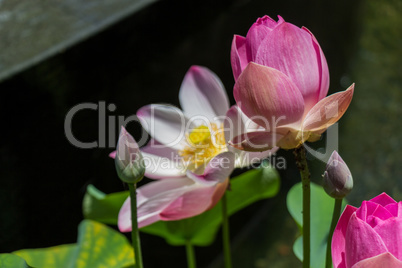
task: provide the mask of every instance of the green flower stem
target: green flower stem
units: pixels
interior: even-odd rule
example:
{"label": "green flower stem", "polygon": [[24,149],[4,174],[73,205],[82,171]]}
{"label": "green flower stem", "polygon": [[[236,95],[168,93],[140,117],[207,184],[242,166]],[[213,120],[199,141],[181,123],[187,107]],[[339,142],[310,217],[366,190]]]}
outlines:
{"label": "green flower stem", "polygon": [[303,190],[303,234],[303,268],[310,268],[310,201],[310,174],[307,163],[306,156],[306,152],[304,146],[300,146],[294,150],[295,157],[297,166],[300,172]]}
{"label": "green flower stem", "polygon": [[327,243],[326,260],[326,268],[333,268],[332,263],[331,248],[331,244],[334,230],[336,226],[340,216],[342,207],[342,199],[335,199],[334,206],[333,215],[330,229]]}
{"label": "green flower stem", "polygon": [[189,241],[187,241],[186,244],[186,250],[187,258],[188,268],[196,268],[196,264],[194,248],[191,242]]}
{"label": "green flower stem", "polygon": [[223,242],[224,260],[225,268],[232,268],[231,252],[230,243],[229,219],[228,217],[227,210],[227,201],[226,192],[221,199],[222,209],[222,236]]}
{"label": "green flower stem", "polygon": [[137,215],[137,207],[136,188],[136,184],[134,184],[128,183],[129,187],[131,203],[131,207],[132,227],[132,243],[134,251],[134,260],[135,262],[134,267],[137,268],[143,268],[141,249],[139,234],[138,228]]}

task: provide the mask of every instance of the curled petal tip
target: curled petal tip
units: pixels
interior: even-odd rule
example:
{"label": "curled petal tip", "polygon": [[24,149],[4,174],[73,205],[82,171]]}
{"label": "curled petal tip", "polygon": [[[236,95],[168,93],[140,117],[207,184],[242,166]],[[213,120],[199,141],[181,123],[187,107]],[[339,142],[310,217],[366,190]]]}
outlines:
{"label": "curled petal tip", "polygon": [[312,108],[307,114],[303,122],[303,130],[308,131],[314,132],[319,134],[325,131],[329,127],[335,123],[341,118],[348,108],[352,100],[354,89],[354,84],[352,84],[347,90],[330,95],[321,100],[316,104]]}
{"label": "curled petal tip", "polygon": [[345,163],[341,157],[340,157],[339,153],[335,150],[334,150],[329,159],[326,166],[328,168],[335,160],[340,162]]}
{"label": "curled petal tip", "polygon": [[120,129],[120,133],[127,133],[127,131],[123,125],[122,125]]}
{"label": "curled petal tip", "polygon": [[115,159],[116,155],[116,151],[112,151],[114,152],[111,152],[108,156],[113,159]]}

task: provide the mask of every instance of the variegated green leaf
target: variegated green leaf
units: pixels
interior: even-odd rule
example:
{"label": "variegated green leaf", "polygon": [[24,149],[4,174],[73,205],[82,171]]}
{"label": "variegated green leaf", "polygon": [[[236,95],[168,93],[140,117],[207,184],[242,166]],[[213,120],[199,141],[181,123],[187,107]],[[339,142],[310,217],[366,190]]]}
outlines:
{"label": "variegated green leaf", "polygon": [[5,254],[0,254],[0,267],[3,268],[32,268],[32,267],[28,265],[24,259],[19,256],[13,254],[7,253],[3,253]]}
{"label": "variegated green leaf", "polygon": [[120,233],[100,223],[89,220],[84,220],[79,226],[79,232],[77,244],[71,244],[39,249],[30,249],[20,250],[13,253],[25,259],[28,264],[34,267],[41,268],[91,268],[95,267],[100,268],[117,268],[126,267],[134,263],[133,251],[127,239]]}

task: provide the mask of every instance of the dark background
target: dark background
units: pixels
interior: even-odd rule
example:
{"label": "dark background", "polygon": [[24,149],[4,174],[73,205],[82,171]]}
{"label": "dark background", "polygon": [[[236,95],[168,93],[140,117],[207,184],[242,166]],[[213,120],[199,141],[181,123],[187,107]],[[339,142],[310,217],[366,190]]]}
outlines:
{"label": "dark background", "polygon": [[[83,102],[115,104],[117,108],[114,112],[107,111],[107,116],[131,116],[143,105],[162,102],[178,105],[178,91],[185,73],[191,65],[203,65],[215,72],[222,80],[233,104],[232,88],[234,83],[229,58],[233,34],[245,35],[248,29],[257,18],[266,14],[274,18],[279,14],[288,22],[309,28],[319,41],[328,61],[331,77],[330,93],[346,89],[352,82],[356,82],[356,92],[350,109],[340,121],[340,153],[348,164],[355,178],[355,189],[349,198],[353,204],[359,205],[363,198],[370,198],[384,190],[396,198],[402,198],[401,173],[399,168],[401,99],[401,34],[401,1],[388,0],[378,3],[374,0],[364,1],[291,1],[161,1],[147,7],[92,37],[0,83],[0,115],[1,129],[0,158],[0,252],[10,252],[18,249],[43,247],[76,242],[77,226],[82,219],[81,203],[87,184],[93,184],[107,194],[126,189],[116,176],[113,161],[107,157],[114,148],[79,149],[70,144],[64,135],[64,121],[66,113],[74,106]],[[281,151],[288,161],[288,169],[282,172],[282,189],[278,197],[257,204],[231,218],[235,252],[246,252],[243,256],[235,254],[235,267],[271,267],[278,256],[294,258],[290,247],[297,230],[289,221],[284,205],[286,192],[298,179],[291,152]],[[142,234],[145,267],[157,267],[161,259],[166,267],[185,267],[185,250],[179,247],[169,247],[162,239]],[[72,130],[77,139],[88,142],[98,140],[98,111],[80,111],[73,119]],[[221,254],[219,239],[212,247],[197,249],[199,267],[205,267]],[[320,161],[313,161],[313,180],[319,183],[324,166]],[[138,139],[141,134],[139,124],[131,123],[126,128]],[[289,225],[290,241],[281,242],[281,232]],[[288,267],[279,260],[276,267]],[[255,228],[259,235],[247,234]],[[241,265],[243,259],[251,265]]]}

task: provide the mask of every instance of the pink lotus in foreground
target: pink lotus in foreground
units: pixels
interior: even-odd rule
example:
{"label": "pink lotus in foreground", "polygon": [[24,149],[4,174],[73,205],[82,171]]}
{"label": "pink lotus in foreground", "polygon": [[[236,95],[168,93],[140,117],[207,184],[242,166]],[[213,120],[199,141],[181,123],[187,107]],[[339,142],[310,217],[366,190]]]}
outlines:
{"label": "pink lotus in foreground", "polygon": [[296,148],[306,141],[315,141],[330,126],[339,120],[349,106],[353,95],[354,85],[350,86],[347,90],[326,97],[329,85],[329,73],[327,63],[323,52],[316,39],[310,31],[305,28],[299,28],[292,24],[285,22],[280,16],[278,22],[265,15],[256,21],[249,30],[246,37],[235,35],[232,43],[231,58],[232,68],[235,80],[234,95],[237,104],[243,112],[265,130],[241,135],[235,138],[231,143],[237,148],[250,151],[256,151],[265,150],[276,145],[286,149]]}
{"label": "pink lotus in foreground", "polygon": [[402,202],[398,203],[386,194],[383,193],[368,201],[363,201],[361,207],[357,208],[347,205],[339,220],[334,232],[332,242],[332,254],[333,264],[335,268],[376,268],[380,267],[393,268],[402,268]]}
{"label": "pink lotus in foreground", "polygon": [[[160,220],[179,220],[197,215],[211,208],[220,200],[228,185],[228,178],[235,167],[247,166],[259,159],[269,156],[273,151],[268,151],[260,153],[250,153],[239,150],[227,145],[227,141],[249,129],[255,130],[259,128],[256,124],[252,122],[235,106],[229,109],[229,102],[224,88],[220,80],[216,75],[206,68],[198,66],[192,66],[185,76],[180,90],[179,97],[183,111],[173,106],[154,104],[142,107],[137,113],[142,125],[153,138],[148,145],[141,149],[146,168],[145,176],[157,180],[139,188],[137,196],[139,228]],[[128,198],[120,211],[118,224],[121,231],[125,232],[131,230],[130,202]]]}

